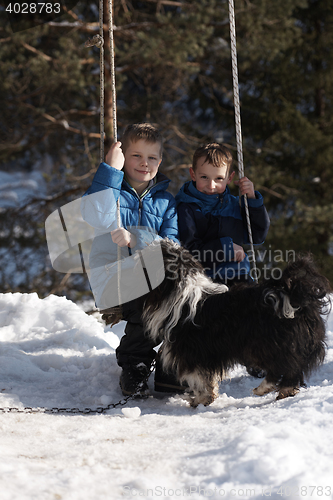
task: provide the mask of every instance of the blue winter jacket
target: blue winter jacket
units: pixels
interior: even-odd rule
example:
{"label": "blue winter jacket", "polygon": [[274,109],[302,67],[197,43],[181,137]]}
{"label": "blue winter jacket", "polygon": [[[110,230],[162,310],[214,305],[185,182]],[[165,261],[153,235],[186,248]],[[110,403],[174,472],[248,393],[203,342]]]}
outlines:
{"label": "blue winter jacket", "polygon": [[158,172],[155,178],[156,182],[148,188],[147,192],[140,199],[137,193],[127,182],[124,178],[124,172],[116,169],[105,163],[101,163],[95,175],[92,183],[82,199],[81,206],[81,212],[84,220],[94,228],[95,236],[92,242],[90,253],[89,263],[91,270],[90,281],[92,286],[97,288],[106,280],[103,275],[105,266],[117,261],[117,255],[118,247],[112,240],[110,232],[117,228],[117,201],[119,197],[120,205],[121,226],[135,235],[137,241],[136,246],[131,249],[125,247],[121,247],[121,257],[124,259],[136,251],[144,248],[154,240],[166,237],[178,242],[177,210],[174,197],[166,191],[170,181],[164,174]]}
{"label": "blue winter jacket", "polygon": [[[234,261],[233,243],[240,245],[249,243],[243,199],[241,208],[239,202],[239,197],[231,195],[228,186],[223,194],[208,195],[198,191],[193,181],[189,181],[183,185],[176,197],[178,213],[179,237],[181,242],[203,265],[207,274],[218,281],[222,281],[227,278],[232,278],[239,275],[250,275],[250,264],[248,256],[240,263]],[[263,196],[255,190],[256,198],[248,200],[253,240],[255,244],[262,244],[266,237],[270,223],[268,215],[263,203]]]}

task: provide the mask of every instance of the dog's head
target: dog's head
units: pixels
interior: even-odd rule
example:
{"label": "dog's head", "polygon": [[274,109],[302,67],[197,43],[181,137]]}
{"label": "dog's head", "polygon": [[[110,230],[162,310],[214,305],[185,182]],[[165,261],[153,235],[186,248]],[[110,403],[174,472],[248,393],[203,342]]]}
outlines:
{"label": "dog's head", "polygon": [[294,308],[315,307],[319,309],[322,314],[326,314],[329,312],[331,303],[330,294],[333,292],[329,280],[319,272],[310,254],[303,256],[297,256],[296,260],[288,263],[287,267],[285,268],[279,281],[279,286],[283,292],[287,294],[291,304]]}

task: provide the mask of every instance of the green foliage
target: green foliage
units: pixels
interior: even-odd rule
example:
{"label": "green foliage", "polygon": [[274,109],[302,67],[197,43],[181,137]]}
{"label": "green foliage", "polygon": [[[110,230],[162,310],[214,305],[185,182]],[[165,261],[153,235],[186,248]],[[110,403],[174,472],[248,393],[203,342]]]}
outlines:
{"label": "green foliage", "polygon": [[[237,41],[245,172],[263,194],[273,222],[265,246],[274,250],[312,251],[327,275],[333,281],[332,259],[333,163],[333,0],[274,0],[274,9],[271,0],[235,0]],[[165,137],[165,150],[162,168],[173,181],[173,193],[188,179],[187,170],[194,150],[199,143],[215,140],[224,141],[236,153],[229,33],[228,2],[224,0],[197,0],[168,3],[140,0],[114,0],[117,101],[119,134],[129,122],[150,121],[159,125]],[[84,42],[98,31],[97,4],[79,2],[73,12],[62,18],[68,27],[54,23],[14,34],[2,18],[0,29],[0,85],[1,129],[0,158],[5,166],[31,166],[47,154],[52,157],[53,167],[48,173],[50,194],[78,186],[77,198],[91,181],[99,156],[99,139],[90,135],[99,133],[99,52],[97,48],[84,48]],[[91,23],[95,23],[95,31],[91,31]]]}

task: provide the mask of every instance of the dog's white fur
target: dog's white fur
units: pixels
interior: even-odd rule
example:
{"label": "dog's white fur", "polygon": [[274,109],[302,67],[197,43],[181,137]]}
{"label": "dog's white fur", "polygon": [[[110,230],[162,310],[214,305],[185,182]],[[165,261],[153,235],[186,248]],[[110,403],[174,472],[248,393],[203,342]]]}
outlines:
{"label": "dog's white fur", "polygon": [[264,294],[264,299],[265,303],[269,304],[269,303],[273,306],[275,313],[279,315],[280,303],[281,298],[283,302],[282,309],[282,313],[285,318],[292,319],[295,317],[295,312],[300,308],[295,308],[291,305],[289,297],[285,294],[280,292],[280,298],[278,294],[270,290],[266,290],[268,291]]}
{"label": "dog's white fur", "polygon": [[145,323],[148,330],[152,339],[157,340],[164,321],[169,318],[167,322],[163,327],[163,337],[168,340],[172,329],[177,325],[180,319],[185,303],[189,305],[190,309],[189,313],[185,320],[194,323],[194,319],[197,312],[198,304],[207,296],[214,294],[227,292],[229,288],[225,285],[217,284],[201,273],[195,271],[185,276],[182,283],[177,287],[169,297],[168,301],[164,301],[154,315],[147,317]]}
{"label": "dog's white fur", "polygon": [[265,378],[259,386],[252,391],[254,395],[262,396],[271,392],[274,392],[276,389],[276,384],[272,383],[268,383]]}

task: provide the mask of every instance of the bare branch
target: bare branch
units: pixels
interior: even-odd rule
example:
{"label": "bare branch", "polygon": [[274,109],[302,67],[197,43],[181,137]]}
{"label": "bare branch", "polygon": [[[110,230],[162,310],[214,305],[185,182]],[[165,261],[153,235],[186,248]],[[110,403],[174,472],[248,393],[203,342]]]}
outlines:
{"label": "bare branch", "polygon": [[50,291],[50,295],[55,294],[63,288],[66,284],[71,275],[71,273],[66,273],[64,277],[59,284],[58,284]]}
{"label": "bare branch", "polygon": [[179,137],[185,142],[190,145],[197,144],[201,142],[197,137],[189,136],[187,136],[180,132],[180,131],[176,125],[172,125],[171,127],[172,129],[178,137]]}
{"label": "bare branch", "polygon": [[166,5],[178,7],[189,6],[190,4],[191,3],[177,1],[169,0],[146,0],[144,1],[155,3],[157,3],[161,5]]}
{"label": "bare branch", "polygon": [[[65,191],[64,191],[57,193],[56,194],[44,197],[36,197],[29,200],[26,204],[10,210],[14,214],[18,213],[22,213],[24,209],[36,203],[44,203],[42,204],[53,202],[59,199],[69,196],[78,192],[81,192],[85,189],[81,187],[83,186],[77,186]],[[6,209],[2,210],[1,209],[1,213],[6,210]]]}
{"label": "bare branch", "polygon": [[77,134],[81,134],[90,138],[95,138],[100,139],[100,133],[89,133],[84,130],[75,128],[69,125],[68,121],[64,119],[60,120],[55,119],[54,117],[46,113],[42,113],[41,115],[45,118],[53,123],[61,126],[67,130]]}
{"label": "bare branch", "polygon": [[260,187],[260,191],[264,191],[280,199],[285,199],[286,197],[286,195],[282,195],[271,189],[263,186],[258,187],[255,189],[259,189]]}
{"label": "bare branch", "polygon": [[25,47],[28,50],[36,54],[41,56],[41,57],[47,61],[52,61],[53,59],[49,56],[45,54],[41,51],[40,51],[26,43],[22,42],[21,41],[21,45]]}
{"label": "bare branch", "polygon": [[79,18],[73,11],[68,9],[65,5],[62,5],[63,10],[69,14],[75,19],[78,21],[79,21]]}
{"label": "bare branch", "polygon": [[[99,33],[99,23],[96,22],[92,23],[84,23],[80,21],[71,22],[67,21],[58,22],[52,21],[47,24],[50,26],[58,28],[68,28],[73,29],[75,28],[81,31],[89,33]],[[131,30],[136,29],[150,28],[153,26],[161,26],[163,23],[157,22],[147,22],[131,23],[126,25],[120,26],[113,26],[113,32],[127,32],[130,34]],[[108,25],[103,23],[103,29],[108,31]]]}
{"label": "bare branch", "polygon": [[80,181],[85,179],[89,177],[96,172],[97,168],[93,168],[85,174],[81,176],[68,176],[68,180],[70,181],[74,180],[76,181]]}

